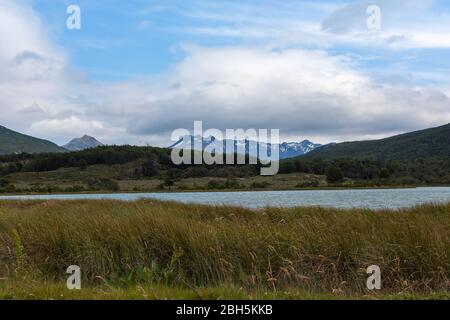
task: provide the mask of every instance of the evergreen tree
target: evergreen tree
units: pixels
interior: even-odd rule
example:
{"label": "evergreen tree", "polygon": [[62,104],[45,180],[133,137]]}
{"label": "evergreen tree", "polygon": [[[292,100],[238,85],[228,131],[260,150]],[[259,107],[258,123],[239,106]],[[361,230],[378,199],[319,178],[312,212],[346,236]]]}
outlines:
{"label": "evergreen tree", "polygon": [[341,170],[341,169],[336,166],[330,166],[326,172],[327,180],[330,183],[338,183],[343,181],[344,180],[344,176]]}

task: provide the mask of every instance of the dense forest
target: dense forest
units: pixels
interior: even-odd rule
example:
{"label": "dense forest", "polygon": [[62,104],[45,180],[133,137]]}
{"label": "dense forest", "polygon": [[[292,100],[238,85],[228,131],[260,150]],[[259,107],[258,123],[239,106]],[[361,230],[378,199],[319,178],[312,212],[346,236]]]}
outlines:
{"label": "dense forest", "polygon": [[335,144],[326,145],[314,150],[305,156],[305,158],[312,159],[336,159],[341,158],[364,159],[389,160],[395,160],[414,161],[424,159],[436,158],[441,159],[450,158],[450,124],[442,126],[403,134],[378,140],[347,142]]}
{"label": "dense forest", "polygon": [[[0,192],[28,191],[35,192],[110,190],[149,190],[170,188],[176,184],[179,190],[208,188],[212,189],[267,188],[299,188],[337,186],[387,186],[450,185],[450,124],[439,127],[404,134],[380,140],[352,142],[326,145],[298,158],[284,160],[280,162],[280,174],[285,177],[266,177],[262,180],[258,178],[262,165],[174,165],[171,159],[171,149],[150,147],[124,146],[106,146],[75,152],[62,152],[33,154],[25,153],[0,156]],[[247,156],[246,163],[250,163]]]}
{"label": "dense forest", "polygon": [[0,176],[21,172],[44,172],[57,170],[63,168],[70,168],[77,167],[84,170],[87,166],[102,165],[110,166],[131,163],[134,170],[130,175],[134,177],[153,177],[163,175],[175,178],[184,177],[211,176],[223,176],[238,177],[253,176],[259,173],[260,165],[215,165],[211,166],[203,165],[176,165],[172,163],[170,155],[171,149],[151,147],[123,146],[103,146],[98,148],[69,153],[27,154],[4,155],[0,157]]}
{"label": "dense forest", "polygon": [[[65,191],[108,190],[115,191],[120,190],[116,181],[131,180],[160,179],[163,188],[173,186],[175,182],[183,179],[209,177],[226,179],[221,181],[215,180],[208,182],[207,189],[239,189],[243,185],[239,181],[258,176],[260,172],[260,165],[185,165],[177,166],[172,163],[170,156],[171,149],[148,147],[124,146],[105,146],[99,148],[69,153],[29,154],[0,155],[0,192],[12,192],[16,190],[29,190],[38,192],[58,190],[59,183],[67,178],[68,173],[63,169],[74,168],[79,172],[73,180],[81,180],[82,172],[89,169],[88,177],[84,179],[84,186],[70,189],[60,189]],[[420,158],[412,160],[374,160],[351,158],[342,158],[325,160],[317,158],[300,157],[281,161],[279,174],[303,173],[319,176],[324,176],[329,186],[337,186],[341,185],[352,186],[426,185],[450,185],[450,158]],[[12,187],[11,180],[16,180],[17,175],[29,173],[44,173],[46,172],[57,172],[53,189],[42,189],[45,182],[37,181],[37,186],[18,189]],[[298,181],[294,185],[300,188],[325,186],[317,179],[309,179],[305,181]],[[250,182],[247,187],[265,188],[275,179],[267,177],[265,181]],[[113,174],[106,175],[101,166],[108,167]],[[25,175],[21,179],[26,181],[30,177]]]}
{"label": "dense forest", "polygon": [[301,158],[297,158],[281,162],[280,173],[289,173],[298,172],[311,173],[321,175],[326,175],[330,183],[338,183],[342,182],[347,178],[362,182],[371,182],[381,184],[416,185],[429,185],[450,184],[450,158],[431,158],[425,159],[421,158],[414,160],[370,160],[362,159],[342,158],[331,160]]}

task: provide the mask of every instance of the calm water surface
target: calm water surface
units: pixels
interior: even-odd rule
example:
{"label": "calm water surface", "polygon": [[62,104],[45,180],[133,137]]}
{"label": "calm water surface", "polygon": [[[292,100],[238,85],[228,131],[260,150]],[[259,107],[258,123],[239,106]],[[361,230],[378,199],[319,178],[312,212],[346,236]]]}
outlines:
{"label": "calm water surface", "polygon": [[34,195],[12,196],[1,196],[0,200],[5,199],[41,199],[45,200],[54,199],[104,199],[135,200],[145,198],[174,201],[186,203],[193,203],[217,205],[232,205],[250,208],[256,208],[269,206],[280,207],[311,206],[317,206],[341,208],[369,208],[373,209],[410,207],[418,204],[450,202],[450,187],[426,187],[428,188],[405,189],[381,189],[359,190],[318,190],[296,191],[268,191],[246,192],[204,192],[182,193],[144,193],[122,194],[96,194]]}

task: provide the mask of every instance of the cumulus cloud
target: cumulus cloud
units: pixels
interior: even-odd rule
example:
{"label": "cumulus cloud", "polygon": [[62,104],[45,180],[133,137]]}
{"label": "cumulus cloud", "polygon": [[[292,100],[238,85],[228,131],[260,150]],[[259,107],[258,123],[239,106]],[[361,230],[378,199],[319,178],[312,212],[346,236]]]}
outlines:
{"label": "cumulus cloud", "polygon": [[90,95],[95,87],[79,73],[71,69],[68,57],[65,51],[52,43],[46,29],[36,13],[22,2],[5,0],[0,3],[0,107],[2,114],[1,123],[22,131],[62,143],[67,139],[83,132],[100,132],[103,125],[100,120],[85,118],[86,109],[95,105],[95,101],[85,95]]}
{"label": "cumulus cloud", "polygon": [[191,125],[194,120],[204,120],[207,126],[221,129],[238,127],[249,128],[280,128],[283,135],[291,136],[319,136],[341,140],[370,135],[377,136],[440,124],[450,120],[450,101],[448,96],[440,91],[423,88],[393,87],[379,86],[368,76],[355,70],[352,60],[341,56],[330,56],[327,52],[295,49],[280,51],[250,48],[211,48],[189,47],[187,56],[170,75],[166,75],[165,81],[155,81],[166,85],[148,85],[146,93],[147,102],[134,105],[129,117],[128,130],[135,134],[153,134]]}
{"label": "cumulus cloud", "polygon": [[[183,46],[184,58],[164,74],[118,83],[96,83],[80,72],[72,69],[67,54],[52,43],[36,13],[26,6],[7,0],[0,3],[0,106],[2,113],[1,123],[37,136],[51,139],[62,144],[71,138],[88,133],[107,143],[128,143],[168,145],[171,131],[177,128],[191,128],[194,120],[203,120],[208,128],[280,128],[282,136],[294,139],[312,138],[320,142],[349,140],[382,136],[450,122],[450,104],[448,88],[440,88],[382,85],[360,70],[354,59],[343,55],[333,55],[324,50],[294,48],[282,49],[271,46],[233,46],[225,47]],[[12,25],[15,32],[6,32]]]}
{"label": "cumulus cloud", "polygon": [[[50,43],[38,18],[31,9],[11,1],[3,1],[0,6],[0,104],[2,111],[2,117],[10,123],[19,124],[23,115],[23,111],[28,112],[24,114],[29,117],[31,112],[35,117],[45,117],[56,111],[49,102],[60,94],[61,84],[65,78],[64,71],[67,64],[67,59],[63,52]],[[42,107],[37,106],[36,101],[48,101],[49,103]]]}

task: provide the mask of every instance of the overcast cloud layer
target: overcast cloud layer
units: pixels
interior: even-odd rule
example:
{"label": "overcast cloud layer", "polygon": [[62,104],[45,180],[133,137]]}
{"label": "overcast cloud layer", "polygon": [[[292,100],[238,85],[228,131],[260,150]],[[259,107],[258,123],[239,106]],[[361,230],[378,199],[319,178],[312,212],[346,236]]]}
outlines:
{"label": "overcast cloud layer", "polygon": [[[193,27],[171,32],[203,34],[224,39],[245,37],[245,41],[228,41],[210,46],[193,42],[179,44],[174,49],[182,58],[160,74],[112,82],[101,82],[90,79],[89,71],[76,68],[71,64],[70,49],[55,44],[51,33],[29,1],[1,0],[0,5],[0,109],[2,113],[0,124],[62,144],[69,139],[88,133],[107,143],[121,143],[168,145],[171,131],[178,128],[191,128],[194,120],[203,120],[207,128],[279,128],[284,139],[293,140],[310,139],[321,143],[383,137],[402,132],[450,123],[450,91],[448,73],[432,70],[421,75],[401,67],[392,74],[363,68],[356,50],[334,52],[333,48],[344,45],[359,48],[373,47],[389,56],[389,51],[440,49],[450,49],[450,24],[439,24],[445,17],[433,18],[425,13],[434,5],[436,1],[423,1],[411,6],[411,1],[378,1],[380,6],[386,6],[392,12],[401,7],[413,17],[417,15],[430,22],[415,33],[413,26],[403,20],[376,34],[366,31],[360,11],[367,7],[365,2],[352,3],[346,6],[336,6],[329,2],[320,5],[309,3],[316,11],[327,12],[327,19],[298,22],[292,14],[283,24],[269,25],[276,19],[248,14],[241,24],[230,27],[224,15],[213,15],[217,9],[211,8],[187,12],[199,19],[215,20],[214,27]],[[407,81],[421,76],[428,81]],[[144,28],[149,26],[144,19],[138,27]],[[386,14],[386,20],[394,19],[396,14]],[[395,75],[405,80],[395,81]]]}

